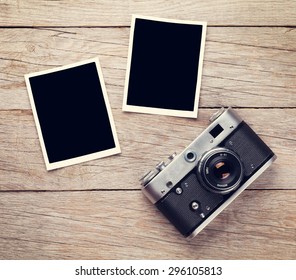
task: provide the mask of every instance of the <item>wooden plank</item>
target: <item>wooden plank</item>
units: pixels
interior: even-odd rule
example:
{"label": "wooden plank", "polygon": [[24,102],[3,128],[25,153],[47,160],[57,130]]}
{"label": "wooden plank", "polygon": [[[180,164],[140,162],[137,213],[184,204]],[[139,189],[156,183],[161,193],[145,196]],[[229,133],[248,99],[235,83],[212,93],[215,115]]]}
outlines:
{"label": "wooden plank", "polygon": [[[284,28],[208,28],[201,90],[200,107],[218,107],[223,106],[246,107],[296,107],[295,89],[296,85],[296,48],[296,29]],[[60,28],[56,29],[0,29],[0,109],[30,109],[23,74],[44,70],[98,56],[100,60],[108,93],[112,107],[118,109],[122,107],[122,103],[129,39],[129,28],[96,28],[92,29],[84,28]]]}
{"label": "wooden plank", "polygon": [[260,26],[295,26],[296,5],[295,1],[286,0],[268,1],[253,0],[245,1],[229,1],[225,0],[215,1],[202,0],[198,1],[184,0],[181,2],[176,0],[166,1],[155,0],[149,1],[137,1],[133,0],[127,1],[116,0],[92,1],[88,0],[72,1],[49,1],[23,0],[13,1],[5,0],[0,2],[0,25],[3,26],[125,26],[130,25],[131,14],[141,14],[153,16],[191,20],[208,21],[209,25],[227,25]]}
{"label": "wooden plank", "polygon": [[[113,112],[122,153],[118,155],[47,172],[44,163],[31,110],[24,110],[0,111],[0,190],[60,190],[119,189],[139,189],[139,178],[156,164],[174,152],[180,153],[187,146],[208,126],[208,119],[217,110],[213,109],[201,109],[197,120],[164,116],[124,113],[119,109],[114,109]],[[268,189],[295,189],[296,185],[290,182],[296,182],[296,173],[291,171],[290,164],[294,161],[295,151],[296,130],[295,125],[296,109],[238,109],[238,112],[268,144],[279,157],[272,167],[253,184],[251,188]]]}
{"label": "wooden plank", "polygon": [[1,193],[0,200],[1,213],[0,218],[1,227],[0,236],[0,259],[177,259],[296,259],[296,221],[295,217],[296,205],[296,191],[254,191],[247,190],[238,198],[205,229],[192,241],[185,240],[161,214],[143,196],[139,191],[83,192],[63,192]]}

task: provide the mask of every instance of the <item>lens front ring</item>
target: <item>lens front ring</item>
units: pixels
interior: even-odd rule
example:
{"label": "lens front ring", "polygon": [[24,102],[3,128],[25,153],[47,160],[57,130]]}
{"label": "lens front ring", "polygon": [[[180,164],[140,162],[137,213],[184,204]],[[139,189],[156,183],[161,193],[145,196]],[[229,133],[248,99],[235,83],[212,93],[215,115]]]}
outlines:
{"label": "lens front ring", "polygon": [[243,167],[241,162],[237,154],[232,151],[228,149],[222,148],[216,148],[204,154],[199,163],[198,168],[198,176],[201,183],[210,191],[215,193],[226,194],[236,189],[240,184],[242,180],[243,176]]}

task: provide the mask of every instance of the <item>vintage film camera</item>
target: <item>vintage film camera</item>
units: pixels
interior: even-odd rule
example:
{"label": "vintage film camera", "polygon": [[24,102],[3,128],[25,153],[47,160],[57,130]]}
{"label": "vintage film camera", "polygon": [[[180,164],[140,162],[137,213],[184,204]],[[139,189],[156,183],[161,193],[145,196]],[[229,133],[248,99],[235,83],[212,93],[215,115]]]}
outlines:
{"label": "vintage film camera", "polygon": [[211,124],[179,155],[174,154],[170,156],[167,162],[161,162],[141,179],[142,191],[149,199],[185,237],[193,238],[208,224],[260,175],[269,167],[277,157],[271,150],[231,107],[226,110],[223,108],[210,118]]}

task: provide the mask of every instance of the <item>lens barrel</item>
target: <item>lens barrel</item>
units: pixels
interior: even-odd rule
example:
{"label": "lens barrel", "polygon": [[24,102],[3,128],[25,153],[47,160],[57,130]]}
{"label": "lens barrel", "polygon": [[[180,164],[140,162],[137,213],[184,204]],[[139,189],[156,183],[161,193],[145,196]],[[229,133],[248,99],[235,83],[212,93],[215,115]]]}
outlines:
{"label": "lens barrel", "polygon": [[198,170],[198,176],[203,186],[204,186],[210,191],[215,193],[226,194],[236,189],[240,184],[242,180],[243,176],[243,167],[241,162],[238,156],[232,151],[228,149],[222,148],[215,148],[204,155],[201,159],[199,163]]}

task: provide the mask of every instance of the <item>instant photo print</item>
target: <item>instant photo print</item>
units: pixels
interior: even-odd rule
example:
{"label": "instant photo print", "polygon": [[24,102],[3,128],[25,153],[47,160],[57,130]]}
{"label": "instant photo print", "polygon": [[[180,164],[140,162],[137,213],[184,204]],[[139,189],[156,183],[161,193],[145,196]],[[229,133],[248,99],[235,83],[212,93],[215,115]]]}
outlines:
{"label": "instant photo print", "polygon": [[197,117],[198,106],[201,81],[206,29],[206,22],[201,22],[163,19],[152,17],[147,17],[134,15],[132,18],[128,58],[123,105],[123,111],[158,114],[185,117]]}
{"label": "instant photo print", "polygon": [[36,125],[47,170],[58,168],[119,153],[120,149],[117,137],[114,123],[98,58],[93,59],[70,65],[36,73],[25,75],[25,79]]}

